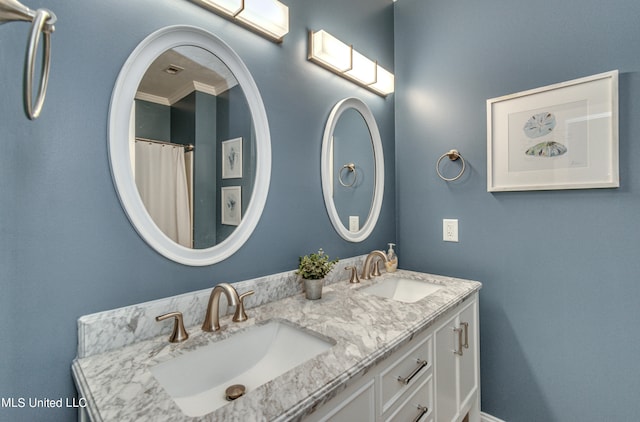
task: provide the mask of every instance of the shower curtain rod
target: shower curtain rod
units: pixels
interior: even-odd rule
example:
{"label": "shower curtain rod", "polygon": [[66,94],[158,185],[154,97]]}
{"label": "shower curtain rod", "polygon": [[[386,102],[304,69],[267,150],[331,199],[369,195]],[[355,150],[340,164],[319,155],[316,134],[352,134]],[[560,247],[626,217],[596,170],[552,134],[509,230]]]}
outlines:
{"label": "shower curtain rod", "polygon": [[146,138],[136,137],[135,140],[137,141],[154,143],[159,144],[176,147],[183,147],[185,148],[185,152],[190,152],[195,150],[195,146],[192,144],[181,144],[158,140]]}

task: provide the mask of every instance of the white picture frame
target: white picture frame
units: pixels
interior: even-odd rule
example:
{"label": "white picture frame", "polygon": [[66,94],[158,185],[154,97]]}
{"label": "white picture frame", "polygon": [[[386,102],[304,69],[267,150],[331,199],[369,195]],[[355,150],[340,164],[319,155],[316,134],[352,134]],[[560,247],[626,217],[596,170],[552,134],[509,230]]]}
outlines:
{"label": "white picture frame", "polygon": [[235,226],[240,225],[242,218],[242,213],[241,186],[221,187],[221,224]]}
{"label": "white picture frame", "polygon": [[221,162],[222,170],[222,179],[243,178],[243,149],[242,151],[243,138],[241,137],[221,142],[222,147],[221,156],[222,164]]}
{"label": "white picture frame", "polygon": [[487,100],[487,192],[570,189],[611,188],[619,187],[618,104],[618,70]]}

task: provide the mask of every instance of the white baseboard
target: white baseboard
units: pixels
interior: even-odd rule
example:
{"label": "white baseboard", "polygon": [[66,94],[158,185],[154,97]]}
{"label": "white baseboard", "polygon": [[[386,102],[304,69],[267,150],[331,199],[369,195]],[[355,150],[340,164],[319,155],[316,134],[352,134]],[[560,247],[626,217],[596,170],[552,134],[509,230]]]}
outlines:
{"label": "white baseboard", "polygon": [[499,419],[483,412],[481,412],[481,422],[506,422]]}

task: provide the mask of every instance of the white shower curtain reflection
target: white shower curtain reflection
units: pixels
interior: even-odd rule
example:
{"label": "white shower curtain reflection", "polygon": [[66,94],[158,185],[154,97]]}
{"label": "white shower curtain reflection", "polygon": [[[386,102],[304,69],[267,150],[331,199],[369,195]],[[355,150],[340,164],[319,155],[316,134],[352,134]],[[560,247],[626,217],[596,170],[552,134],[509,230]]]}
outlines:
{"label": "white shower curtain reflection", "polygon": [[135,179],[139,193],[148,213],[164,234],[179,244],[186,247],[192,248],[192,228],[190,210],[190,200],[188,184],[188,178],[185,165],[184,148],[180,146],[165,145],[146,141],[137,141],[135,155]]}

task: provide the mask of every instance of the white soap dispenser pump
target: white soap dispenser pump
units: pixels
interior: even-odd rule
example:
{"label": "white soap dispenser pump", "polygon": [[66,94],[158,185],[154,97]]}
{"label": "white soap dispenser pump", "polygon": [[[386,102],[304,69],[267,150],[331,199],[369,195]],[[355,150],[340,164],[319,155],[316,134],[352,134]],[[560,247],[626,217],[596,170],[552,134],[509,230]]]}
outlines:
{"label": "white soap dispenser pump", "polygon": [[387,262],[385,262],[386,271],[389,272],[394,272],[397,270],[398,264],[398,258],[393,248],[396,245],[393,243],[389,243],[389,248],[387,254]]}

